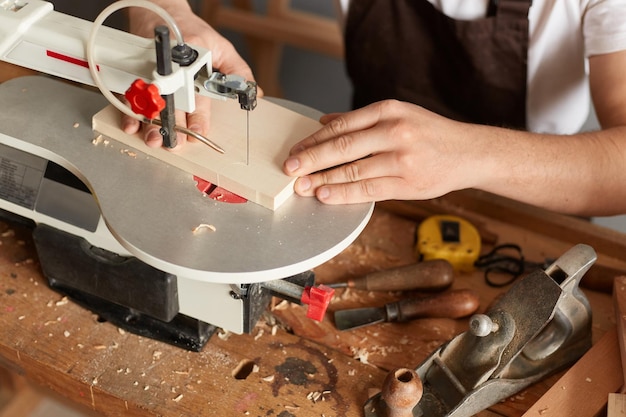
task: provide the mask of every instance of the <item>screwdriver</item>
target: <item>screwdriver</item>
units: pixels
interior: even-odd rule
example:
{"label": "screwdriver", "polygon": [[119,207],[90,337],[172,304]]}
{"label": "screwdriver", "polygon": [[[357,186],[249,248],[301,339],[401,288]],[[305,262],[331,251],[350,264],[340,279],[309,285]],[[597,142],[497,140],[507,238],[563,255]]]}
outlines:
{"label": "screwdriver", "polygon": [[334,313],[335,324],[338,330],[348,330],[373,324],[385,322],[404,322],[419,318],[448,318],[455,319],[465,317],[474,313],[479,308],[479,297],[474,291],[466,289],[448,291],[422,298],[410,298],[386,304],[381,307],[373,307],[339,310]]}
{"label": "screwdriver", "polygon": [[452,284],[454,276],[454,269],[451,263],[443,259],[433,259],[431,260],[415,263],[386,270],[373,272],[357,278],[348,280],[347,282],[328,284],[327,285],[333,288],[349,288],[370,291],[404,291],[413,290],[440,291],[445,289]]}

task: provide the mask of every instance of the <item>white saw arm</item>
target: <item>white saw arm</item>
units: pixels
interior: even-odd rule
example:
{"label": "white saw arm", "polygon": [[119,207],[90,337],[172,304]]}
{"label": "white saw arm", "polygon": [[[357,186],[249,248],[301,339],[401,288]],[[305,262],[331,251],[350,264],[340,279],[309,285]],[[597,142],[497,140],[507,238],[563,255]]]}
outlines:
{"label": "white saw arm", "polygon": [[[176,108],[188,112],[195,111],[195,93],[221,99],[239,97],[243,108],[243,100],[253,100],[246,110],[251,110],[256,103],[256,85],[245,81],[239,76],[213,73],[211,65],[211,51],[198,47],[192,47],[197,53],[195,60],[186,67],[172,62],[173,70],[171,75],[162,76],[157,73],[154,41],[122,31],[103,26],[98,28],[97,48],[91,51],[95,58],[98,74],[109,91],[123,94],[135,80],[139,79],[157,86],[161,95],[174,94]],[[88,63],[89,38],[94,26],[91,22],[54,11],[51,3],[41,0],[0,0],[0,60],[66,79],[90,85],[96,85],[90,72]]]}

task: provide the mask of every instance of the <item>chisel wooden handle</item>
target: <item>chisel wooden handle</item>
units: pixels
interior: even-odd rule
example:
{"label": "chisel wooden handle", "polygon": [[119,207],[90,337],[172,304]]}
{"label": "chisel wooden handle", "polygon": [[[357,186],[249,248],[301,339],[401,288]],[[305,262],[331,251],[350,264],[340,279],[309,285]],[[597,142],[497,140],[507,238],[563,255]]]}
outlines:
{"label": "chisel wooden handle", "polygon": [[441,259],[433,259],[387,270],[374,272],[352,280],[348,280],[347,287],[352,288],[371,291],[395,291],[418,290],[436,291],[445,289],[452,284],[454,276],[454,271],[452,265],[448,261]]}
{"label": "chisel wooden handle", "polygon": [[385,305],[387,316],[387,321],[394,321],[403,322],[418,318],[451,318],[455,319],[471,315],[479,308],[479,299],[477,294],[473,291],[465,289],[459,290],[453,290],[422,298],[410,298]]}

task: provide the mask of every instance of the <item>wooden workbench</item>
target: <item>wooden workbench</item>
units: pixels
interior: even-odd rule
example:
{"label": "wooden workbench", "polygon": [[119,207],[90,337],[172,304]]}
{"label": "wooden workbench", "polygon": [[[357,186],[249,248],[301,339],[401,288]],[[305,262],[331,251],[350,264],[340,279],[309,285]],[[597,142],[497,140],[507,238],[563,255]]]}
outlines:
{"label": "wooden workbench", "polygon": [[[89,409],[108,416],[327,416],[362,416],[362,405],[372,391],[379,388],[388,369],[400,366],[414,367],[439,345],[465,329],[467,320],[424,319],[405,324],[382,324],[339,333],[332,324],[331,313],[322,324],[308,320],[300,306],[281,302],[274,303],[250,335],[217,334],[200,353],[190,352],[122,331],[49,289],[41,273],[29,230],[14,223],[0,221],[0,366],[34,383],[48,388]],[[618,257],[620,253],[626,254],[626,237],[579,220],[556,215],[481,193],[471,192],[456,194],[426,203],[384,203],[378,205],[372,219],[360,237],[342,253],[315,270],[319,282],[342,281],[365,273],[415,261],[413,243],[416,226],[424,216],[437,213],[451,213],[464,216],[478,226],[487,242],[514,242],[522,246],[528,259],[556,258],[578,241],[591,244],[599,253],[598,265],[610,281],[609,271],[626,271],[626,263]],[[480,416],[520,416],[556,381],[557,375],[539,383],[484,412]],[[586,290],[594,311],[594,341],[615,324],[610,294]],[[337,291],[330,309],[367,305],[379,305],[396,298],[398,294],[376,294],[351,291]],[[486,286],[481,271],[456,276],[455,288],[472,288],[479,292],[483,311],[497,294],[505,290]],[[0,382],[0,408],[2,404],[2,386]]]}

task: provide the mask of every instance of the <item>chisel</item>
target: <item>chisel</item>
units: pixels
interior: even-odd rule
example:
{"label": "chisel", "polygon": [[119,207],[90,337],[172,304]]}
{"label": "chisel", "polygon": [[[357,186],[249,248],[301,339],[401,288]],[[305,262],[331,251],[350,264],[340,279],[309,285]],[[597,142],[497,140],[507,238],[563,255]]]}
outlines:
{"label": "chisel", "polygon": [[334,312],[335,325],[340,330],[348,330],[372,324],[386,322],[404,322],[419,318],[461,318],[472,314],[479,308],[479,299],[477,294],[473,291],[465,289],[447,291],[430,296],[418,298],[411,297],[397,302],[389,303],[381,307],[362,308],[342,310]]}
{"label": "chisel", "polygon": [[434,260],[425,261],[386,270],[374,272],[355,279],[348,280],[347,282],[326,284],[333,288],[350,288],[369,291],[401,291],[416,290],[437,291],[444,290],[452,284],[454,276],[454,270],[452,265],[448,261],[441,259],[432,259]]}

